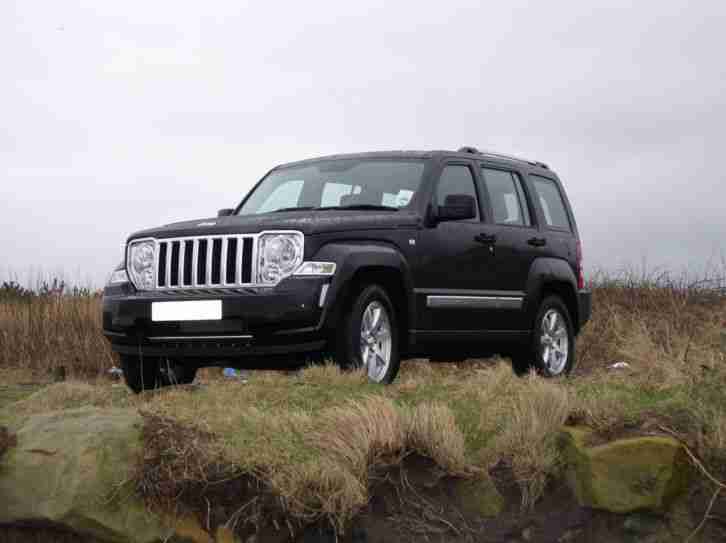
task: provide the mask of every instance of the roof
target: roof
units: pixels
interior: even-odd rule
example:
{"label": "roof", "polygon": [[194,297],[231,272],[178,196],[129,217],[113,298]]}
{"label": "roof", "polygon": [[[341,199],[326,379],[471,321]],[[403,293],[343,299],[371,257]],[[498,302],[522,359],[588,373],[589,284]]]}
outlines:
{"label": "roof", "polygon": [[303,165],[325,160],[348,159],[385,158],[397,158],[424,159],[446,157],[468,158],[477,157],[497,160],[549,169],[547,165],[541,162],[496,152],[482,151],[472,147],[463,147],[456,151],[446,150],[416,151],[414,150],[402,150],[380,151],[331,155],[318,157],[296,161],[278,165],[276,168]]}

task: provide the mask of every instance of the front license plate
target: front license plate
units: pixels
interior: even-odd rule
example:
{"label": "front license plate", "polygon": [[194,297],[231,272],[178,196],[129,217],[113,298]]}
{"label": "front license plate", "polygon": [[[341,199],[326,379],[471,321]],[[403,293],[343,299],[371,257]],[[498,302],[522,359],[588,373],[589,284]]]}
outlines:
{"label": "front license plate", "polygon": [[152,322],[183,321],[197,321],[222,320],[222,300],[200,300],[198,301],[184,301],[152,302]]}

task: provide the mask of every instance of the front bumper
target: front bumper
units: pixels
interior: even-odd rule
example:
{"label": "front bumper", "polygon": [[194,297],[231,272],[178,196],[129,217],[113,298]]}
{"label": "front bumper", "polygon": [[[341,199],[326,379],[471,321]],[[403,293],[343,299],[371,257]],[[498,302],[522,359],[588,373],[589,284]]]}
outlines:
{"label": "front bumper", "polygon": [[[224,290],[199,290],[168,293],[156,292],[137,292],[129,285],[105,290],[103,301],[103,330],[114,351],[123,354],[174,357],[189,357],[222,360],[262,356],[270,358],[276,355],[283,357],[291,354],[317,352],[325,347],[327,337],[323,329],[324,306],[321,302],[321,294],[329,278],[287,278],[274,288],[240,288]],[[183,300],[222,300],[222,320],[152,322],[151,309],[153,302]]]}
{"label": "front bumper", "polygon": [[590,320],[592,312],[592,292],[588,290],[580,290],[578,293],[578,307],[579,325],[578,329],[580,329]]}

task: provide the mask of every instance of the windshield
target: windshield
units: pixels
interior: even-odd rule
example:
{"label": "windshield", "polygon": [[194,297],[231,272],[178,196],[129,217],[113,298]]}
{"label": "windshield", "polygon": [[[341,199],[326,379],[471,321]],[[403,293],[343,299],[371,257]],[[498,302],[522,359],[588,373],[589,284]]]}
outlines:
{"label": "windshield", "polygon": [[316,162],[308,165],[283,168],[272,172],[260,183],[238,211],[238,215],[249,215],[296,209],[388,209],[395,210],[407,207],[411,202],[421,183],[424,167],[424,160],[400,159],[338,159]]}

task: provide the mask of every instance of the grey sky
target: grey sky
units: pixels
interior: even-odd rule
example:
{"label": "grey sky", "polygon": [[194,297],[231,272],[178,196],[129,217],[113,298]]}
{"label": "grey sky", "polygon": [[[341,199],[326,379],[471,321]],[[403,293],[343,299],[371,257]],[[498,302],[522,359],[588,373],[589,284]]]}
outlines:
{"label": "grey sky", "polygon": [[576,212],[588,264],[614,268],[629,264],[693,269],[726,255],[726,175],[718,163],[723,154],[726,117],[726,3],[722,1],[560,2],[244,2],[239,0],[198,2],[6,0],[0,3],[0,119],[0,276],[63,270],[67,276],[100,284],[121,257],[121,242],[134,230],[181,219],[207,216],[236,203],[258,178],[277,163],[328,153],[368,150],[454,148],[467,144],[547,161],[563,179]]}

